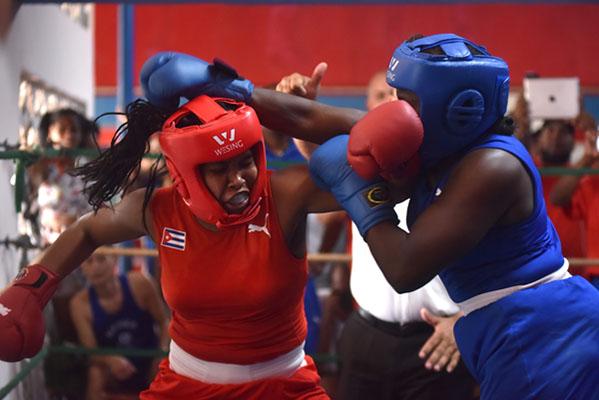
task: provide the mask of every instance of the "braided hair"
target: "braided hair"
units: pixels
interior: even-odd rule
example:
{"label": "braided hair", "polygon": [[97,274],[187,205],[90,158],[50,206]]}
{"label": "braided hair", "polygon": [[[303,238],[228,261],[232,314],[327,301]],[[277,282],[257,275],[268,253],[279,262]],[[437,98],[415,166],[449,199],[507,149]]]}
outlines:
{"label": "braided hair", "polygon": [[[74,170],[71,174],[81,177],[85,184],[84,193],[88,198],[89,203],[95,212],[108,203],[117,195],[126,192],[132,185],[139,174],[141,160],[149,150],[149,139],[152,134],[160,130],[169,115],[167,111],[157,107],[142,99],[138,99],[127,105],[126,113],[106,113],[99,116],[96,120],[106,115],[125,115],[127,121],[119,126],[111,141],[110,148],[100,153],[99,157]],[[144,212],[155,187],[157,175],[161,157],[153,162],[146,188],[143,206]]]}

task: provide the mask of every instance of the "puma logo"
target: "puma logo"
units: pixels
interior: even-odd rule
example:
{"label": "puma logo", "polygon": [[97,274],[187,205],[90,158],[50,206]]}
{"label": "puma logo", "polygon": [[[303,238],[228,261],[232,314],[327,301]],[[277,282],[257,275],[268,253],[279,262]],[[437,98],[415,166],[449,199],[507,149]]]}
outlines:
{"label": "puma logo", "polygon": [[267,226],[268,224],[268,218],[269,214],[267,213],[266,212],[265,218],[265,222],[263,226],[261,226],[253,224],[248,224],[248,232],[250,233],[257,232],[261,232],[265,233],[270,239],[271,236]]}
{"label": "puma logo", "polygon": [[11,311],[11,309],[7,308],[7,307],[0,303],[0,316],[7,316]]}

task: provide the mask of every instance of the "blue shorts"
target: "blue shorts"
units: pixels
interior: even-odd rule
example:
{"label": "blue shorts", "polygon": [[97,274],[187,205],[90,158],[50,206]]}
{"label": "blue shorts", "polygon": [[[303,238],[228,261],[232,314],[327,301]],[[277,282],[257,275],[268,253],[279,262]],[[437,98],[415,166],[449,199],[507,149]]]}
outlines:
{"label": "blue shorts", "polygon": [[455,324],[455,334],[464,362],[481,385],[481,399],[520,399],[564,400],[569,399],[599,399],[599,291],[582,278],[574,277],[564,280],[556,281],[516,292],[462,318]]}

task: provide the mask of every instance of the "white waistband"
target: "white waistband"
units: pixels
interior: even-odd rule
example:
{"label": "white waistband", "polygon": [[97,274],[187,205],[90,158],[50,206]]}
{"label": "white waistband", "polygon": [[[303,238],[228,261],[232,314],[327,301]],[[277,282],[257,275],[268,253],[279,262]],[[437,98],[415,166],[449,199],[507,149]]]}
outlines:
{"label": "white waistband", "polygon": [[267,378],[280,377],[289,377],[299,369],[307,364],[305,360],[304,343],[287,353],[267,361],[246,365],[213,362],[200,359],[188,353],[171,340],[170,345],[169,361],[171,369],[178,374],[206,383],[223,384],[238,384]]}
{"label": "white waistband", "polygon": [[490,304],[517,291],[536,286],[553,281],[566,279],[572,276],[568,271],[569,264],[568,260],[564,258],[564,264],[557,270],[539,279],[527,284],[513,286],[492,291],[480,294],[457,304],[465,316],[473,311],[474,311]]}

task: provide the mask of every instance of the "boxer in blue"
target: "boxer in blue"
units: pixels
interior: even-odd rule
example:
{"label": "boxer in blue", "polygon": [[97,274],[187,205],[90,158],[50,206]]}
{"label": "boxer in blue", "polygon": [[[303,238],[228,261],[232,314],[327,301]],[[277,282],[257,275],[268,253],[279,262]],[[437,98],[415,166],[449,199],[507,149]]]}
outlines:
{"label": "boxer in blue", "polygon": [[[251,103],[265,125],[320,143],[339,133],[352,133],[331,138],[316,150],[309,164],[315,182],[330,190],[356,223],[389,283],[399,292],[413,291],[439,273],[449,293],[465,314],[456,324],[455,334],[463,359],[481,386],[481,399],[598,399],[599,391],[599,293],[583,279],[569,275],[556,232],[546,213],[539,174],[525,148],[512,135],[512,128],[505,116],[509,86],[509,71],[506,63],[475,43],[451,33],[411,39],[396,48],[388,68],[387,82],[396,89],[400,105],[381,106],[365,116],[354,110],[342,110],[259,89],[221,63],[213,64],[171,53],[156,56],[143,67],[142,83],[149,100],[171,108],[181,96],[192,97],[200,93],[238,98]],[[408,215],[409,234],[398,227],[391,197],[385,195],[385,183],[379,175],[391,180],[393,188],[418,159],[423,167],[404,189],[411,199]],[[421,147],[413,155],[420,129],[424,132]]]}

